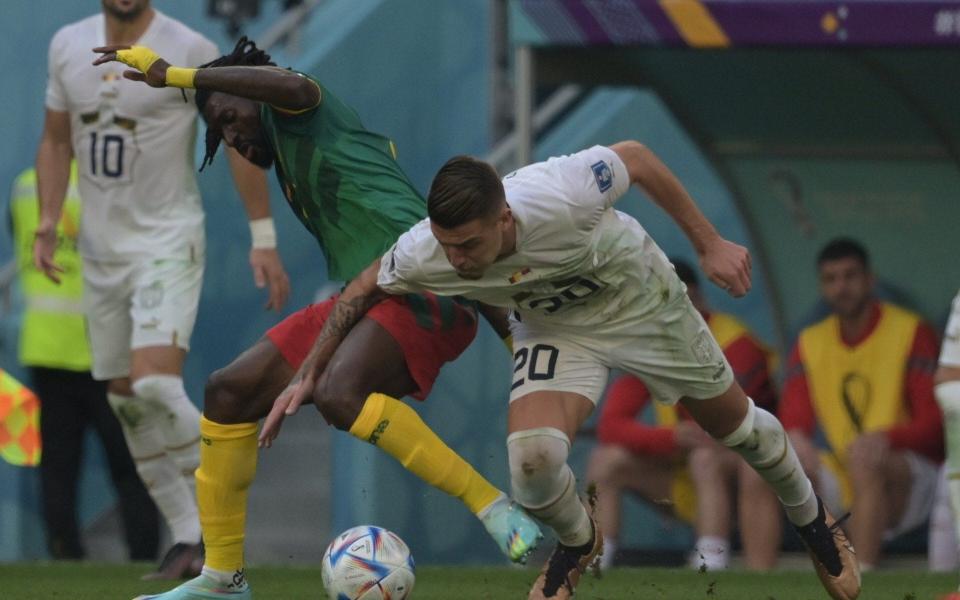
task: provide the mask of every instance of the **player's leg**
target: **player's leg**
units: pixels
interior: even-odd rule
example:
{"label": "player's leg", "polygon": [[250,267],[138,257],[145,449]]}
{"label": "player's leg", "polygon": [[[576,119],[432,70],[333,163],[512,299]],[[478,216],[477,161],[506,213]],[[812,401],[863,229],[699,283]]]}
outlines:
{"label": "player's leg", "polygon": [[775,568],[777,563],[782,541],[782,515],[779,501],[771,488],[759,475],[756,471],[741,459],[738,466],[737,511],[740,537],[743,549],[743,556],[746,568],[753,570],[769,570]]}
{"label": "player's leg", "polygon": [[883,465],[877,464],[871,460],[865,460],[852,457],[848,460],[847,471],[853,491],[853,500],[848,527],[852,541],[856,544],[858,559],[863,570],[871,570],[878,564],[884,531],[899,520],[904,510],[911,485],[910,468],[901,452],[890,452]]}
{"label": "player's leg", "polygon": [[92,370],[95,380],[108,380],[108,402],[120,423],[130,453],[141,479],[166,521],[175,540],[194,545],[199,542],[200,534],[194,499],[175,462],[167,455],[164,430],[167,412],[155,404],[137,398],[131,386],[131,341],[135,334],[131,303],[134,292],[134,281],[138,265],[132,263],[110,264],[87,260],[84,264],[84,304],[93,362]]}
{"label": "player's leg", "polygon": [[157,428],[162,438],[163,452],[174,467],[169,485],[187,489],[188,493],[180,494],[167,517],[174,532],[174,545],[168,552],[155,576],[162,578],[181,578],[195,575],[201,563],[200,526],[195,496],[195,472],[199,464],[199,410],[186,394],[182,377],[182,369],[196,317],[204,269],[202,259],[176,258],[157,258],[136,263],[130,275],[131,361],[130,373],[131,389],[142,409],[158,420]]}
{"label": "player's leg", "polygon": [[577,431],[592,411],[595,403],[587,396],[574,392],[544,390],[531,392],[512,400],[508,411],[508,451],[513,497],[529,512],[555,531],[559,543],[530,591],[529,599],[568,598],[572,595],[581,574],[603,550],[602,532],[581,501],[577,491],[577,480],[567,462],[571,443]]}
{"label": "player's leg", "polygon": [[681,400],[688,412],[707,432],[743,457],[772,488],[780,500],[788,517],[813,555],[818,573],[828,592],[834,597],[842,600],[859,596],[860,585],[859,567],[851,546],[831,515],[826,512],[816,495],[781,424],[772,414],[755,406],[735,381],[724,393],[713,398],[699,400],[687,397]]}
{"label": "player's leg", "polygon": [[196,473],[198,507],[206,554],[201,575],[166,593],[141,597],[167,600],[187,600],[222,597],[244,600],[252,595],[244,574],[244,541],[248,490],[255,476],[257,461],[257,422],[268,413],[275,399],[287,385],[316,335],[333,302],[309,306],[289,316],[225,367],[211,374],[205,387],[204,410],[200,422],[200,432],[204,441],[200,446],[200,465]]}
{"label": "player's leg", "polygon": [[[697,423],[714,438],[743,457],[773,489],[779,498],[788,517],[813,553],[819,577],[830,594],[839,599],[855,598],[859,593],[860,580],[856,557],[842,532],[822,507],[780,422],[769,412],[756,407],[734,380],[732,370],[706,323],[677,284],[671,291],[671,298],[659,309],[657,318],[638,322],[623,335],[633,334],[636,339],[619,354],[623,366],[643,379],[654,397],[666,402],[680,401]],[[674,274],[670,280],[678,283]]]}
{"label": "player's leg", "polygon": [[698,569],[721,570],[728,568],[731,552],[730,547],[734,494],[734,484],[740,459],[736,454],[715,445],[695,447],[689,454],[687,463],[696,493],[697,505],[695,528],[697,538],[691,560],[691,566]]}
{"label": "player's leg", "polygon": [[151,561],[157,558],[160,530],[159,514],[155,505],[138,474],[118,421],[107,401],[106,382],[94,381],[89,373],[77,373],[75,380],[75,387],[79,402],[90,419],[104,449],[112,481],[116,490],[123,527],[131,561]]}
{"label": "player's leg", "polygon": [[[586,481],[595,486],[596,494],[595,504],[597,521],[604,538],[604,550],[600,560],[601,570],[614,566],[614,558],[618,548],[621,526],[621,507],[623,495],[628,491],[633,492],[662,511],[671,503],[672,483],[677,469],[672,462],[664,457],[640,455],[613,444],[600,444],[592,451],[587,470]],[[667,507],[666,512],[673,513]]]}
{"label": "player's leg", "polygon": [[44,368],[31,368],[32,387],[41,401],[40,426],[41,439],[45,441],[42,460],[40,464],[40,476],[44,522],[46,527],[48,550],[52,559],[80,560],[85,556],[77,521],[77,489],[84,437],[87,422],[82,405],[74,401],[67,371]]}
{"label": "player's leg", "polygon": [[[389,300],[375,307],[350,333],[337,350],[314,391],[313,400],[328,422],[358,438],[378,446],[427,483],[461,500],[483,523],[499,547],[513,560],[523,560],[536,543],[540,532],[535,524],[511,505],[505,494],[488,482],[467,462],[441,440],[413,409],[399,399],[406,395],[426,396],[443,363],[456,357],[473,337],[476,323],[473,315],[453,305],[452,300],[417,297],[425,302],[450,303],[450,330],[436,330],[435,319],[418,320],[409,303],[418,299]],[[454,325],[459,319],[462,324],[458,329]]]}

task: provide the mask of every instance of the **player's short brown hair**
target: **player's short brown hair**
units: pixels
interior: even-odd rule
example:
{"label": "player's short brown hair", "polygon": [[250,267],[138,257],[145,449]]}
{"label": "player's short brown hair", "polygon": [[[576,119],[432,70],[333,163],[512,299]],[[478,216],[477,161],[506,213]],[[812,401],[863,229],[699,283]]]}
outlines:
{"label": "player's short brown hair", "polygon": [[499,176],[491,165],[475,158],[461,155],[453,157],[444,164],[433,179],[427,199],[427,208],[430,221],[443,228],[454,228],[476,219],[485,218],[497,213],[505,201],[504,189]]}

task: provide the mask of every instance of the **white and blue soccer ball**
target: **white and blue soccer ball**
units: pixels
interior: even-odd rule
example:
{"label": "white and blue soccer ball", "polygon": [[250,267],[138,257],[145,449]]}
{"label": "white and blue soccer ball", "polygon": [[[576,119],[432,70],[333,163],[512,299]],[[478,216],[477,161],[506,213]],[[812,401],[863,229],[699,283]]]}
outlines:
{"label": "white and blue soccer ball", "polygon": [[415,574],[414,560],[406,544],[395,534],[383,528],[365,525],[352,528],[342,533],[331,541],[324,554],[322,562],[322,580],[330,600],[402,600],[409,598],[414,586]]}

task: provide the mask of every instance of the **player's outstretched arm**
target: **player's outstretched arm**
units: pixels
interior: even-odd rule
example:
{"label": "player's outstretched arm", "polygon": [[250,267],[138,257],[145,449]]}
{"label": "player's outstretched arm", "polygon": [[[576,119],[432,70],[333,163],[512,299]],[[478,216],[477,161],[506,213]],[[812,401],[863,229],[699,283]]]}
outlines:
{"label": "player's outstretched arm", "polygon": [[631,182],[640,186],[679,225],[698,253],[702,269],[711,281],[735,297],[744,296],[751,288],[751,259],[747,249],[721,237],[712,224],[703,214],[678,179],[662,161],[646,146],[636,141],[624,141],[612,145],[611,149],[616,152],[626,166]]}
{"label": "player's outstretched arm", "polygon": [[261,288],[267,287],[269,295],[265,308],[280,311],[287,299],[290,291],[290,282],[276,246],[276,232],[271,213],[266,175],[264,171],[244,158],[234,148],[227,148],[227,154],[236,189],[242,200],[249,222],[251,233],[251,247],[249,258],[256,287]]}
{"label": "player's outstretched arm", "polygon": [[380,268],[380,258],[349,283],[338,299],[308,355],[288,386],[278,397],[265,421],[258,440],[260,447],[269,447],[277,436],[284,417],[295,413],[306,398],[312,393],[317,381],[342,341],[372,306],[387,298],[389,294],[382,290],[377,284],[377,279]]}
{"label": "player's outstretched arm", "polygon": [[57,274],[63,271],[53,260],[57,244],[57,226],[59,222],[70,178],[70,163],[73,155],[69,112],[51,110],[47,108],[42,136],[36,159],[36,166],[39,204],[39,222],[35,233],[33,253],[34,265],[53,281],[59,284],[60,280]]}
{"label": "player's outstretched arm", "polygon": [[209,69],[201,69],[172,66],[148,47],[140,46],[110,45],[92,49],[102,55],[92,63],[97,65],[112,61],[121,62],[134,68],[124,72],[124,77],[136,81],[142,81],[154,87],[167,87],[192,88],[216,91],[267,103],[284,110],[298,112],[318,106],[321,98],[320,89],[315,82],[295,72],[272,66],[228,66]]}

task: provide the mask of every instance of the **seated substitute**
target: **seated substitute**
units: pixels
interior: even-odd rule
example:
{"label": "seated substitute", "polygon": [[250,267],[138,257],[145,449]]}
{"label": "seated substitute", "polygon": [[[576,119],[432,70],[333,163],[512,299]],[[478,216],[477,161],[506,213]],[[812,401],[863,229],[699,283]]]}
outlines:
{"label": "seated substitute", "polygon": [[[650,425],[638,420],[652,397],[640,378],[627,374],[617,380],[608,391],[598,422],[599,445],[592,452],[586,479],[596,484],[598,518],[606,546],[600,562],[601,569],[613,566],[620,538],[622,497],[625,492],[633,492],[662,511],[693,526],[698,540],[689,560],[691,567],[717,570],[728,568],[735,507],[738,522],[751,524],[740,531],[747,568],[768,569],[775,566],[781,535],[779,504],[768,485],[733,451],[720,445],[697,425],[681,405],[669,406],[654,403],[654,424]],[[775,391],[770,376],[771,353],[734,316],[710,311],[693,268],[683,261],[671,259],[693,305],[703,317],[727,358],[740,385],[759,407],[774,411]]]}
{"label": "seated substitute", "polygon": [[917,314],[874,297],[875,278],[865,248],[854,240],[842,238],[829,242],[818,255],[817,266],[821,294],[833,313],[802,330],[789,358],[780,415],[809,477],[831,512],[851,512],[848,529],[863,569],[877,565],[883,542],[920,526],[929,516],[935,495],[938,468],[943,456],[942,418],[934,397],[934,373],[937,363],[938,345],[935,333]]}

